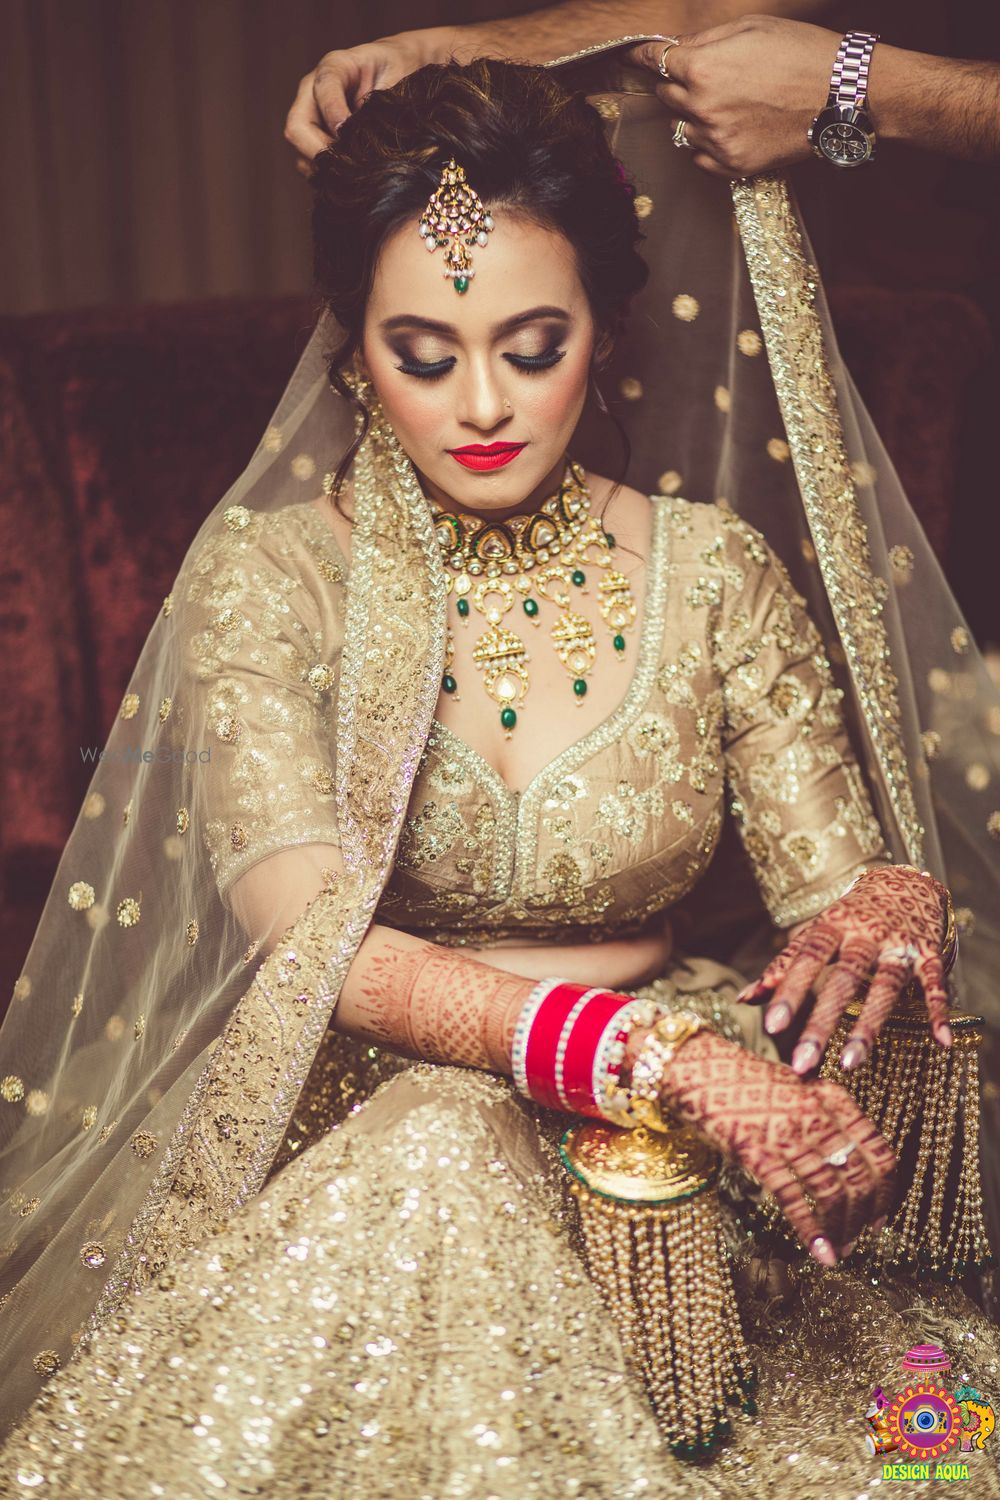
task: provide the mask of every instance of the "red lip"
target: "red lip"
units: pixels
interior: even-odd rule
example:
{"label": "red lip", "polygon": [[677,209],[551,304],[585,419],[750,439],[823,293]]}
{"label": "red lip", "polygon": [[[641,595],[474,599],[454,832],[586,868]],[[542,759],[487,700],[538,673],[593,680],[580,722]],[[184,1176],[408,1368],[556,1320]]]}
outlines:
{"label": "red lip", "polygon": [[521,452],[525,444],[494,443],[489,445],[469,445],[459,448],[448,450],[453,458],[467,468],[482,471],[498,468],[508,463]]}

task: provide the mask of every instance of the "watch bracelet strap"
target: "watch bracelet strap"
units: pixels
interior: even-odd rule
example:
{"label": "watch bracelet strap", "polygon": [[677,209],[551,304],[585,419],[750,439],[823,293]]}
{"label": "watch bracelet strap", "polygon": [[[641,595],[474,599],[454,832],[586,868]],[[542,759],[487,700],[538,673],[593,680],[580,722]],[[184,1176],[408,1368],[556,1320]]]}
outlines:
{"label": "watch bracelet strap", "polygon": [[848,105],[860,109],[866,103],[871,56],[879,34],[851,31],[843,37],[834,64],[827,107]]}

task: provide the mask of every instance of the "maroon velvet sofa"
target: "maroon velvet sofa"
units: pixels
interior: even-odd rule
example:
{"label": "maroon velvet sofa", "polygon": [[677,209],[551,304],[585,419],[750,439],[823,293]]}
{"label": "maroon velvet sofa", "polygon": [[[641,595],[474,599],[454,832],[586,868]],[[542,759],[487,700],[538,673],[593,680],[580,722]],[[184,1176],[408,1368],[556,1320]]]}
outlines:
{"label": "maroon velvet sofa", "polygon": [[[18,974],[63,844],[81,803],[90,774],[79,747],[102,744],[145,636],[200,521],[246,464],[312,328],[316,306],[305,296],[279,299],[224,299],[0,319],[0,1010]],[[837,292],[830,298],[844,353],[935,547],[945,556],[963,398],[991,351],[989,326],[973,304],[956,295],[890,292],[865,288]]]}

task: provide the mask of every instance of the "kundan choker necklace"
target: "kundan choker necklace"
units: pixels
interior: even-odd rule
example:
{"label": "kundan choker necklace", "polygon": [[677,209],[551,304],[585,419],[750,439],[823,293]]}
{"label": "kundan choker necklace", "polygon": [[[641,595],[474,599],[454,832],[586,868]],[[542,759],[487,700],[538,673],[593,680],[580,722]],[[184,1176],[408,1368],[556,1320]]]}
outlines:
{"label": "kundan choker necklace", "polygon": [[[636,604],[627,578],[611,564],[615,539],[590,512],[590,496],[581,466],[569,459],[561,488],[534,513],[498,522],[476,516],[439,511],[434,514],[434,526],[448,572],[447,587],[456,597],[458,616],[467,627],[473,609],[486,620],[488,627],[474,644],[473,659],[489,696],[499,706],[501,725],[510,739],[529,689],[529,649],[506,618],[519,602],[524,615],[534,628],[541,628],[540,600],[550,603],[559,611],[549,631],[553,647],[569,675],[577,703],[582,705],[597,652],[594,629],[589,620],[572,608],[574,588],[587,593],[588,569],[599,569],[599,611],[612,636],[612,646],[621,659],[626,647],[625,632],[635,624]],[[452,672],[454,642],[449,629],[443,689],[454,694],[459,686]]]}

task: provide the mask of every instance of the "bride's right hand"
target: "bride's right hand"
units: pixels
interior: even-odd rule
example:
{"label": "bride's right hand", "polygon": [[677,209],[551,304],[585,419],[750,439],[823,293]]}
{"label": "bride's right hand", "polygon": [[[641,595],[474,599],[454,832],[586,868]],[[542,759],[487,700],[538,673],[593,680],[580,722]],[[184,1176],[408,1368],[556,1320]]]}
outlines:
{"label": "bride's right hand", "polygon": [[[847,1254],[864,1225],[881,1226],[893,1200],[897,1162],[892,1149],[842,1086],[827,1080],[803,1080],[787,1065],[767,1060],[710,1032],[700,1032],[681,1045],[665,1073],[662,1101],[676,1117],[692,1125],[723,1154],[742,1163],[775,1198],[802,1243],[820,1264],[835,1265],[838,1254]],[[844,1164],[837,1164],[837,1154],[846,1151]]]}

